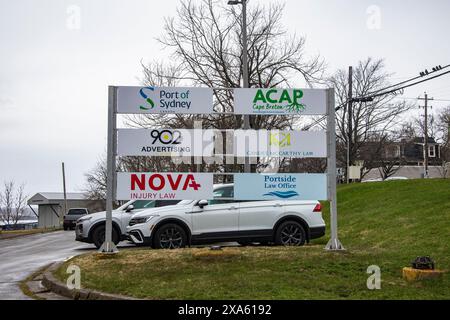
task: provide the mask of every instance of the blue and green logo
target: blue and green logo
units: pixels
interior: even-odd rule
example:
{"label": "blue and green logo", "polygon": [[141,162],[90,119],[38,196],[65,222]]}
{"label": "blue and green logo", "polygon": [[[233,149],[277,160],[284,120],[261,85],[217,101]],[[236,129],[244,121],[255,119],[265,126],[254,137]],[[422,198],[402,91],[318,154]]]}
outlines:
{"label": "blue and green logo", "polygon": [[262,195],[265,196],[272,196],[284,199],[286,199],[299,196],[299,194],[295,191],[273,191]]}
{"label": "blue and green logo", "polygon": [[139,92],[141,96],[145,99],[148,104],[147,106],[140,105],[140,109],[143,110],[149,110],[154,108],[154,104],[153,100],[148,97],[148,95],[143,91],[145,90],[149,90],[153,92],[154,91],[154,87],[142,87]]}

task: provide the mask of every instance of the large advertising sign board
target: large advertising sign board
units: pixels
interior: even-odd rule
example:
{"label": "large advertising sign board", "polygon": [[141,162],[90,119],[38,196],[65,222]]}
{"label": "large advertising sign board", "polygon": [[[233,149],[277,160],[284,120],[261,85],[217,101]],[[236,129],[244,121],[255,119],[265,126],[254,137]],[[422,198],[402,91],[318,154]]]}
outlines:
{"label": "large advertising sign board", "polygon": [[248,173],[239,173],[234,175],[234,198],[237,200],[274,200],[278,199],[285,200],[327,200],[327,174],[270,174]]}
{"label": "large advertising sign board", "polygon": [[117,112],[122,113],[139,114],[137,113],[156,114],[166,113],[177,114],[209,114],[213,112],[213,90],[209,88],[181,87],[143,87],[121,86],[117,88]]}
{"label": "large advertising sign board", "polygon": [[131,200],[135,199],[142,200],[160,200],[164,199],[185,200],[190,200],[213,199],[213,173],[139,173],[119,172],[117,175],[117,200]]}
{"label": "large advertising sign board", "polygon": [[286,131],[274,130],[270,131],[262,130],[234,130],[234,153],[239,157],[281,157],[304,158],[311,158],[326,157],[327,153],[326,132],[322,131]]}
{"label": "large advertising sign board", "polygon": [[214,130],[188,129],[118,129],[118,136],[117,151],[118,155],[139,156],[212,156],[214,151]]}
{"label": "large advertising sign board", "polygon": [[325,89],[292,89],[270,88],[263,89],[261,88],[238,88],[234,90],[234,111],[236,114],[277,115],[319,115],[326,114],[326,105],[327,94]]}

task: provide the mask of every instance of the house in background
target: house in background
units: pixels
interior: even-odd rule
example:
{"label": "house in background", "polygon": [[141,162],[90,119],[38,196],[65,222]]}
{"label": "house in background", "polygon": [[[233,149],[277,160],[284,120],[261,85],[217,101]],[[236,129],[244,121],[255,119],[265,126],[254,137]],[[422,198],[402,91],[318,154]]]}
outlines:
{"label": "house in background", "polygon": [[[424,170],[424,137],[416,137],[411,139],[403,139],[397,142],[390,142],[382,144],[375,141],[367,143],[361,147],[360,155],[358,160],[362,160],[372,168],[369,172],[364,175],[363,180],[376,179],[382,178],[379,168],[389,165],[395,167],[396,171],[392,176],[405,177],[411,179],[423,178]],[[450,169],[443,165],[443,154],[445,151],[439,143],[437,143],[433,137],[428,137],[428,151],[427,149],[429,170],[428,174],[430,178],[442,178],[448,176]]]}
{"label": "house in background", "polygon": [[[38,207],[38,228],[58,228],[62,226],[64,214],[64,194],[55,192],[41,192],[36,194],[28,200],[27,204],[30,206],[34,205]],[[104,201],[100,200],[93,200],[87,199],[83,193],[67,193],[67,211],[71,208],[87,208],[91,212],[95,212],[102,211],[104,207]]]}

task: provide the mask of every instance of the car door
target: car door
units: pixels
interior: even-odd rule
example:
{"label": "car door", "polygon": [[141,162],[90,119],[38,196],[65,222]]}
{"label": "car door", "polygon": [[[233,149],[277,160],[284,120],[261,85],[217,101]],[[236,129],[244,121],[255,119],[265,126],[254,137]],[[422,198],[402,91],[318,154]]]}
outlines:
{"label": "car door", "polygon": [[192,236],[201,239],[214,239],[225,238],[234,234],[238,231],[239,203],[231,199],[233,196],[233,186],[229,187],[219,188],[214,191],[214,200],[208,200],[208,204],[201,208],[198,204],[193,206],[192,213]]}
{"label": "car door", "polygon": [[273,228],[274,224],[283,213],[284,212],[284,208],[281,201],[273,200],[269,201],[240,201],[239,220],[239,232],[252,231],[256,231],[269,230]]}

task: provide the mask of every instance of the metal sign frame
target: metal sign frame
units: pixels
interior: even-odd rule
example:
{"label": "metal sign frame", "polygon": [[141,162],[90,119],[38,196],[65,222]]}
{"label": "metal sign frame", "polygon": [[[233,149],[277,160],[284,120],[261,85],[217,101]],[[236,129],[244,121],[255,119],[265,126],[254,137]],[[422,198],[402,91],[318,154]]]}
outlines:
{"label": "metal sign frame", "polygon": [[[106,216],[105,241],[99,251],[105,253],[115,253],[119,251],[112,240],[112,220],[113,202],[115,198],[117,173],[116,172],[117,140],[117,91],[118,86],[108,86],[108,115],[107,156],[107,180],[106,203]],[[326,103],[327,105],[327,111],[326,115],[327,119],[327,193],[330,204],[330,239],[324,248],[329,251],[336,251],[345,250],[338,238],[337,217],[337,196],[336,187],[337,183],[336,166],[336,153],[335,110],[335,96],[333,88],[326,89],[327,95]],[[224,88],[215,88],[219,90]]]}

